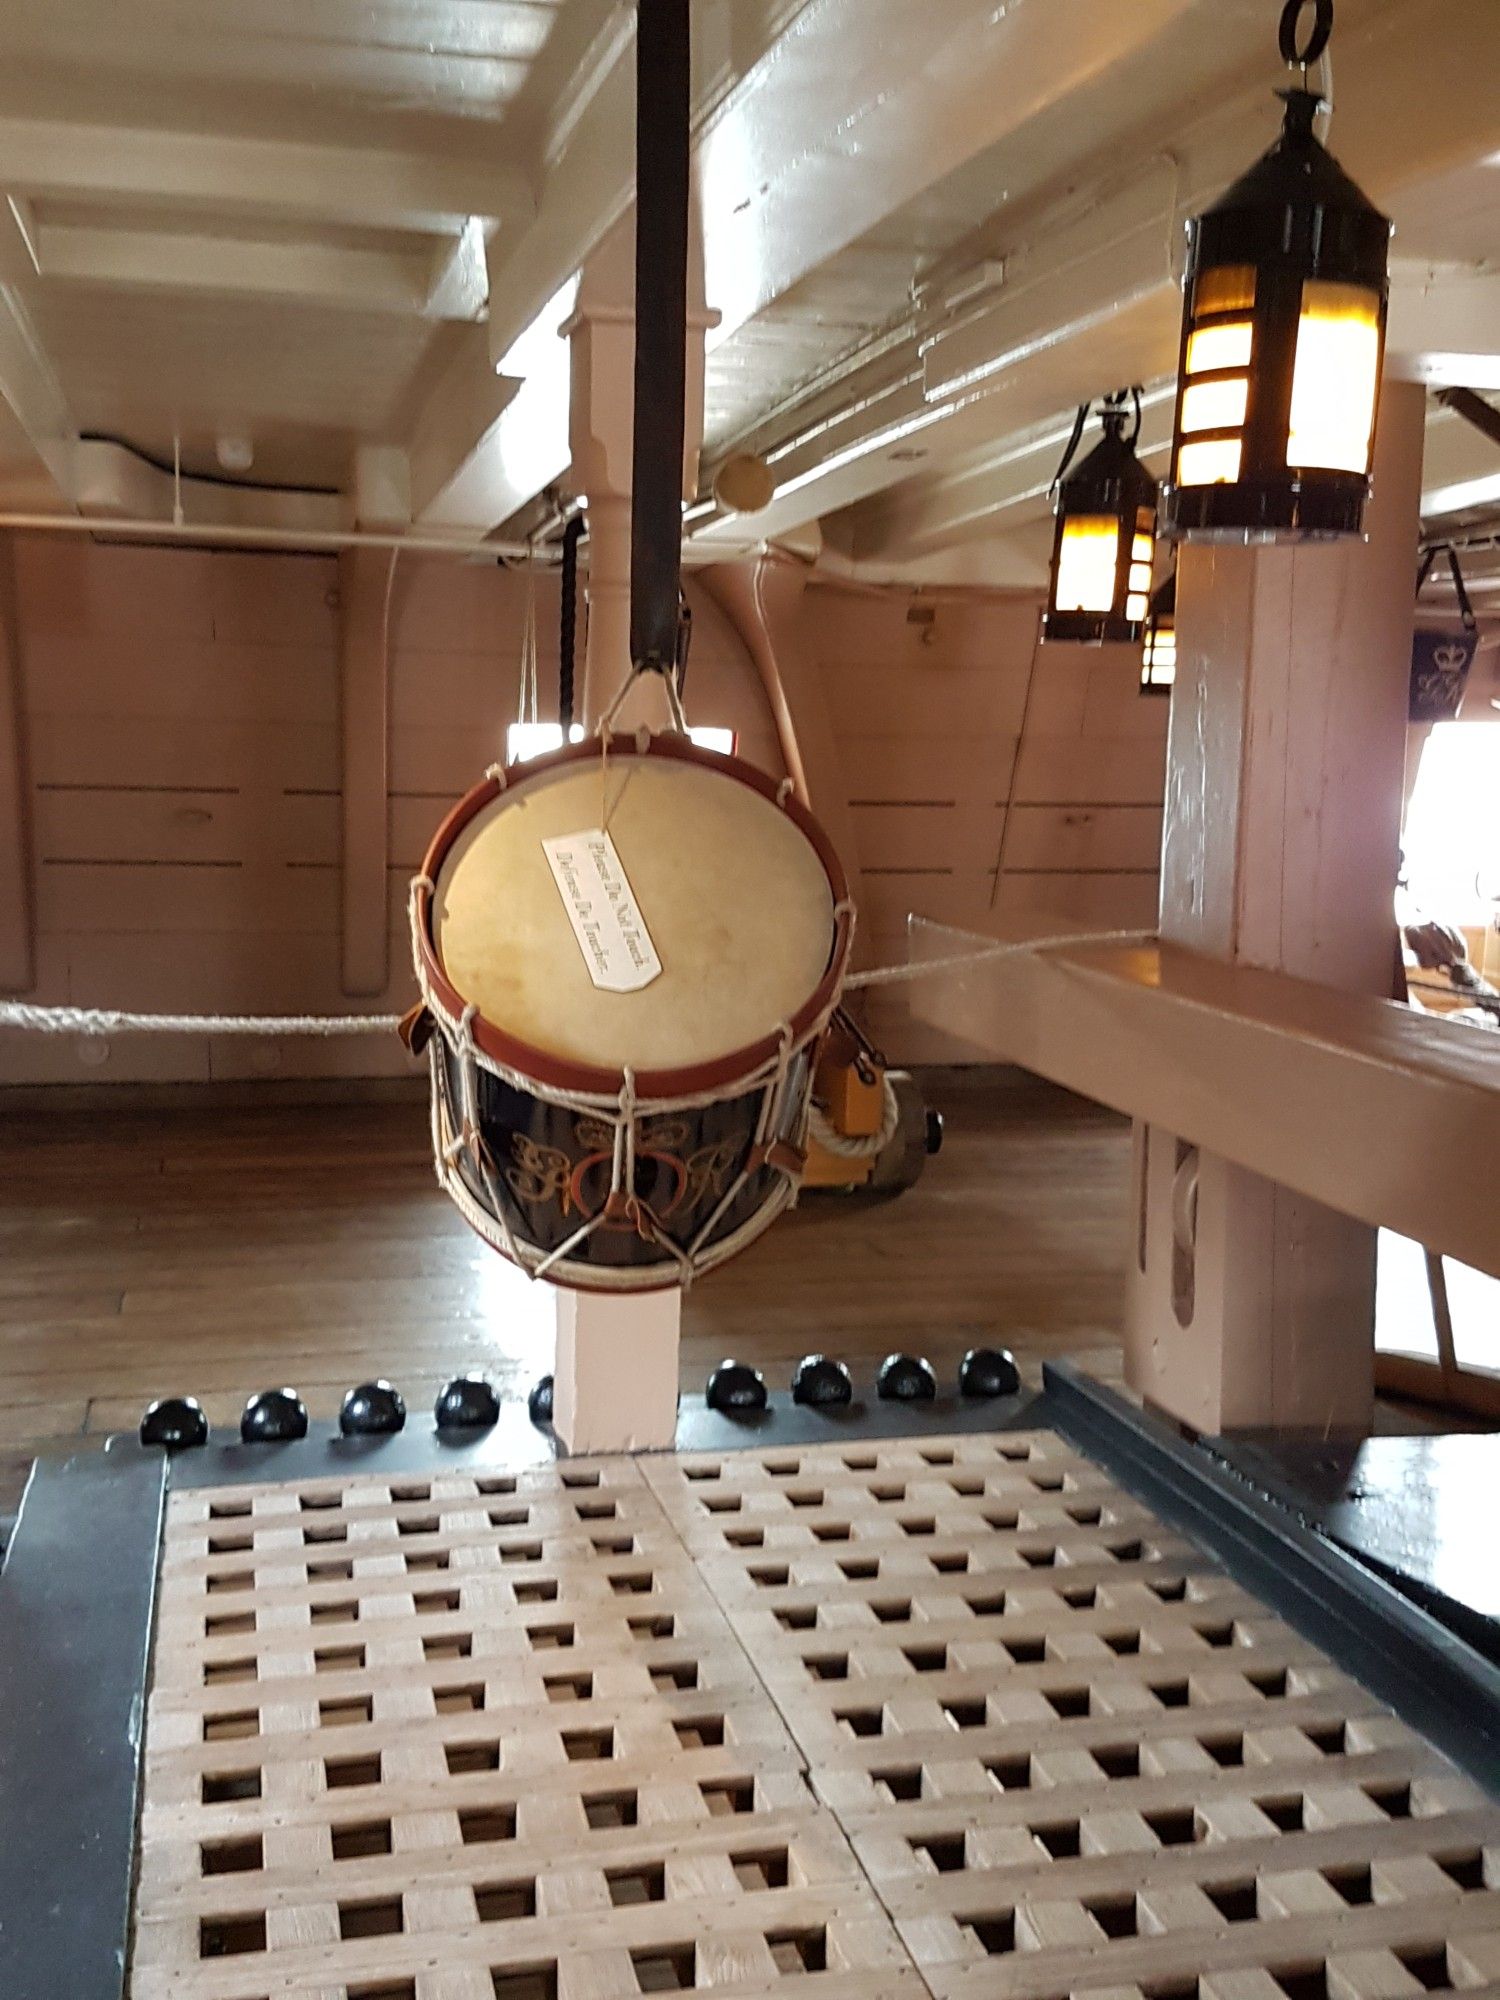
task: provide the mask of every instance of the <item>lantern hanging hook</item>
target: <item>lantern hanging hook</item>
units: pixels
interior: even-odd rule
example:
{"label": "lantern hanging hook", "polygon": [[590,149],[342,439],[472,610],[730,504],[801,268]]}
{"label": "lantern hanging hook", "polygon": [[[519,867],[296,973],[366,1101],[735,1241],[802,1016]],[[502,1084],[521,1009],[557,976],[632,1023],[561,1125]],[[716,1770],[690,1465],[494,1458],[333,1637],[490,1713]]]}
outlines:
{"label": "lantern hanging hook", "polygon": [[[1302,69],[1305,79],[1308,69],[1322,57],[1330,38],[1333,24],[1333,0],[1286,0],[1279,22],[1278,41],[1280,52],[1288,67]],[[1304,9],[1310,3],[1313,8],[1313,19],[1302,45],[1298,45],[1298,27]]]}

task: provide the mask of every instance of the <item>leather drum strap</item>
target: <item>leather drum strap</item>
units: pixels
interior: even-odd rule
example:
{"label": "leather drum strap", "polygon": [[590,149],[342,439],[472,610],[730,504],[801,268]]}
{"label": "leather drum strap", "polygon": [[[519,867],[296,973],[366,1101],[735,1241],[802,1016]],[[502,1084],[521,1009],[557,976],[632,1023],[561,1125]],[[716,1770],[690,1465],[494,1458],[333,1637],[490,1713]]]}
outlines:
{"label": "leather drum strap", "polygon": [[690,148],[690,49],[689,0],[641,0],[637,30],[637,195],[630,656],[635,667],[671,673],[676,657],[679,614],[683,479]]}

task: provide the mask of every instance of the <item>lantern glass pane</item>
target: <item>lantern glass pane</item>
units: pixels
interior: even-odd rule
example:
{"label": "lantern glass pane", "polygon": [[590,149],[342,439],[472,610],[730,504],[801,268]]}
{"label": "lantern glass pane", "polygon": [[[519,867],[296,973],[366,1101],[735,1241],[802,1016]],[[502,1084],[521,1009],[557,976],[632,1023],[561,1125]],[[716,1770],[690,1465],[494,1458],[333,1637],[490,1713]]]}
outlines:
{"label": "lantern glass pane", "polygon": [[1153,561],[1154,546],[1153,537],[1148,533],[1137,532],[1132,539],[1131,558],[1132,562],[1149,564]]}
{"label": "lantern glass pane", "polygon": [[1369,467],[1380,350],[1379,298],[1364,286],[1309,279],[1304,283],[1294,364],[1286,461],[1290,467],[1336,469],[1363,474]]}
{"label": "lantern glass pane", "polygon": [[1180,421],[1182,432],[1189,433],[1210,430],[1239,429],[1244,423],[1247,404],[1247,383],[1245,377],[1189,382],[1184,388]]}
{"label": "lantern glass pane", "polygon": [[1239,477],[1241,461],[1241,440],[1237,439],[1209,439],[1184,443],[1179,449],[1177,463],[1177,479],[1179,485],[1186,487],[1233,482]]}
{"label": "lantern glass pane", "polygon": [[1126,602],[1126,619],[1134,623],[1142,622],[1147,614],[1148,598],[1144,590],[1128,596]]}
{"label": "lantern glass pane", "polygon": [[1201,272],[1195,280],[1193,294],[1193,309],[1195,317],[1224,312],[1248,311],[1254,307],[1256,287],[1256,270],[1252,264],[1211,267]]}
{"label": "lantern glass pane", "polygon": [[1245,320],[1194,328],[1187,339],[1186,372],[1190,376],[1207,372],[1249,367],[1253,335],[1251,321]]}
{"label": "lantern glass pane", "polygon": [[1058,557],[1054,610],[1061,612],[1074,611],[1108,613],[1114,605],[1116,585],[1119,521],[1112,515],[1077,515],[1065,517]]}

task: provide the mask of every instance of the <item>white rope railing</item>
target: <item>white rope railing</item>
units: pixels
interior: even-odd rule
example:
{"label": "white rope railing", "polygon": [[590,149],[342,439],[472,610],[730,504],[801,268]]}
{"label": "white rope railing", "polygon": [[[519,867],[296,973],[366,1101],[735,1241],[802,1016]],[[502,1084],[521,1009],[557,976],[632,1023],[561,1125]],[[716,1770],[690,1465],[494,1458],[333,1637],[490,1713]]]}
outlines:
{"label": "white rope railing", "polygon": [[[124,1033],[334,1037],[354,1034],[395,1032],[403,1019],[401,1014],[279,1015],[161,1013],[46,1005],[0,999],[0,1029],[100,1037]],[[1006,956],[1065,948],[1152,942],[1158,936],[1154,929],[1068,933],[984,945],[926,960],[857,972],[844,981],[846,991],[908,982],[939,972],[968,968]]]}

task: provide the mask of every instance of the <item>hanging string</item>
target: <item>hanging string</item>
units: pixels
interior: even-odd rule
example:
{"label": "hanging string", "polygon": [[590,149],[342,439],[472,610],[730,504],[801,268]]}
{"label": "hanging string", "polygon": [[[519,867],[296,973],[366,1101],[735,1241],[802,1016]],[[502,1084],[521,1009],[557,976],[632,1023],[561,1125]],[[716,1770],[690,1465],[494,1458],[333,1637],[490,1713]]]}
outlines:
{"label": "hanging string", "polygon": [[520,663],[517,720],[518,725],[535,724],[538,719],[538,673],[536,605],[536,565],[533,550],[529,542],[524,571],[524,603]]}
{"label": "hanging string", "polygon": [[569,519],[564,529],[560,589],[559,671],[559,715],[564,743],[569,740],[574,720],[575,700],[575,654],[576,634],[578,546],[586,530],[584,517],[580,512]]}

